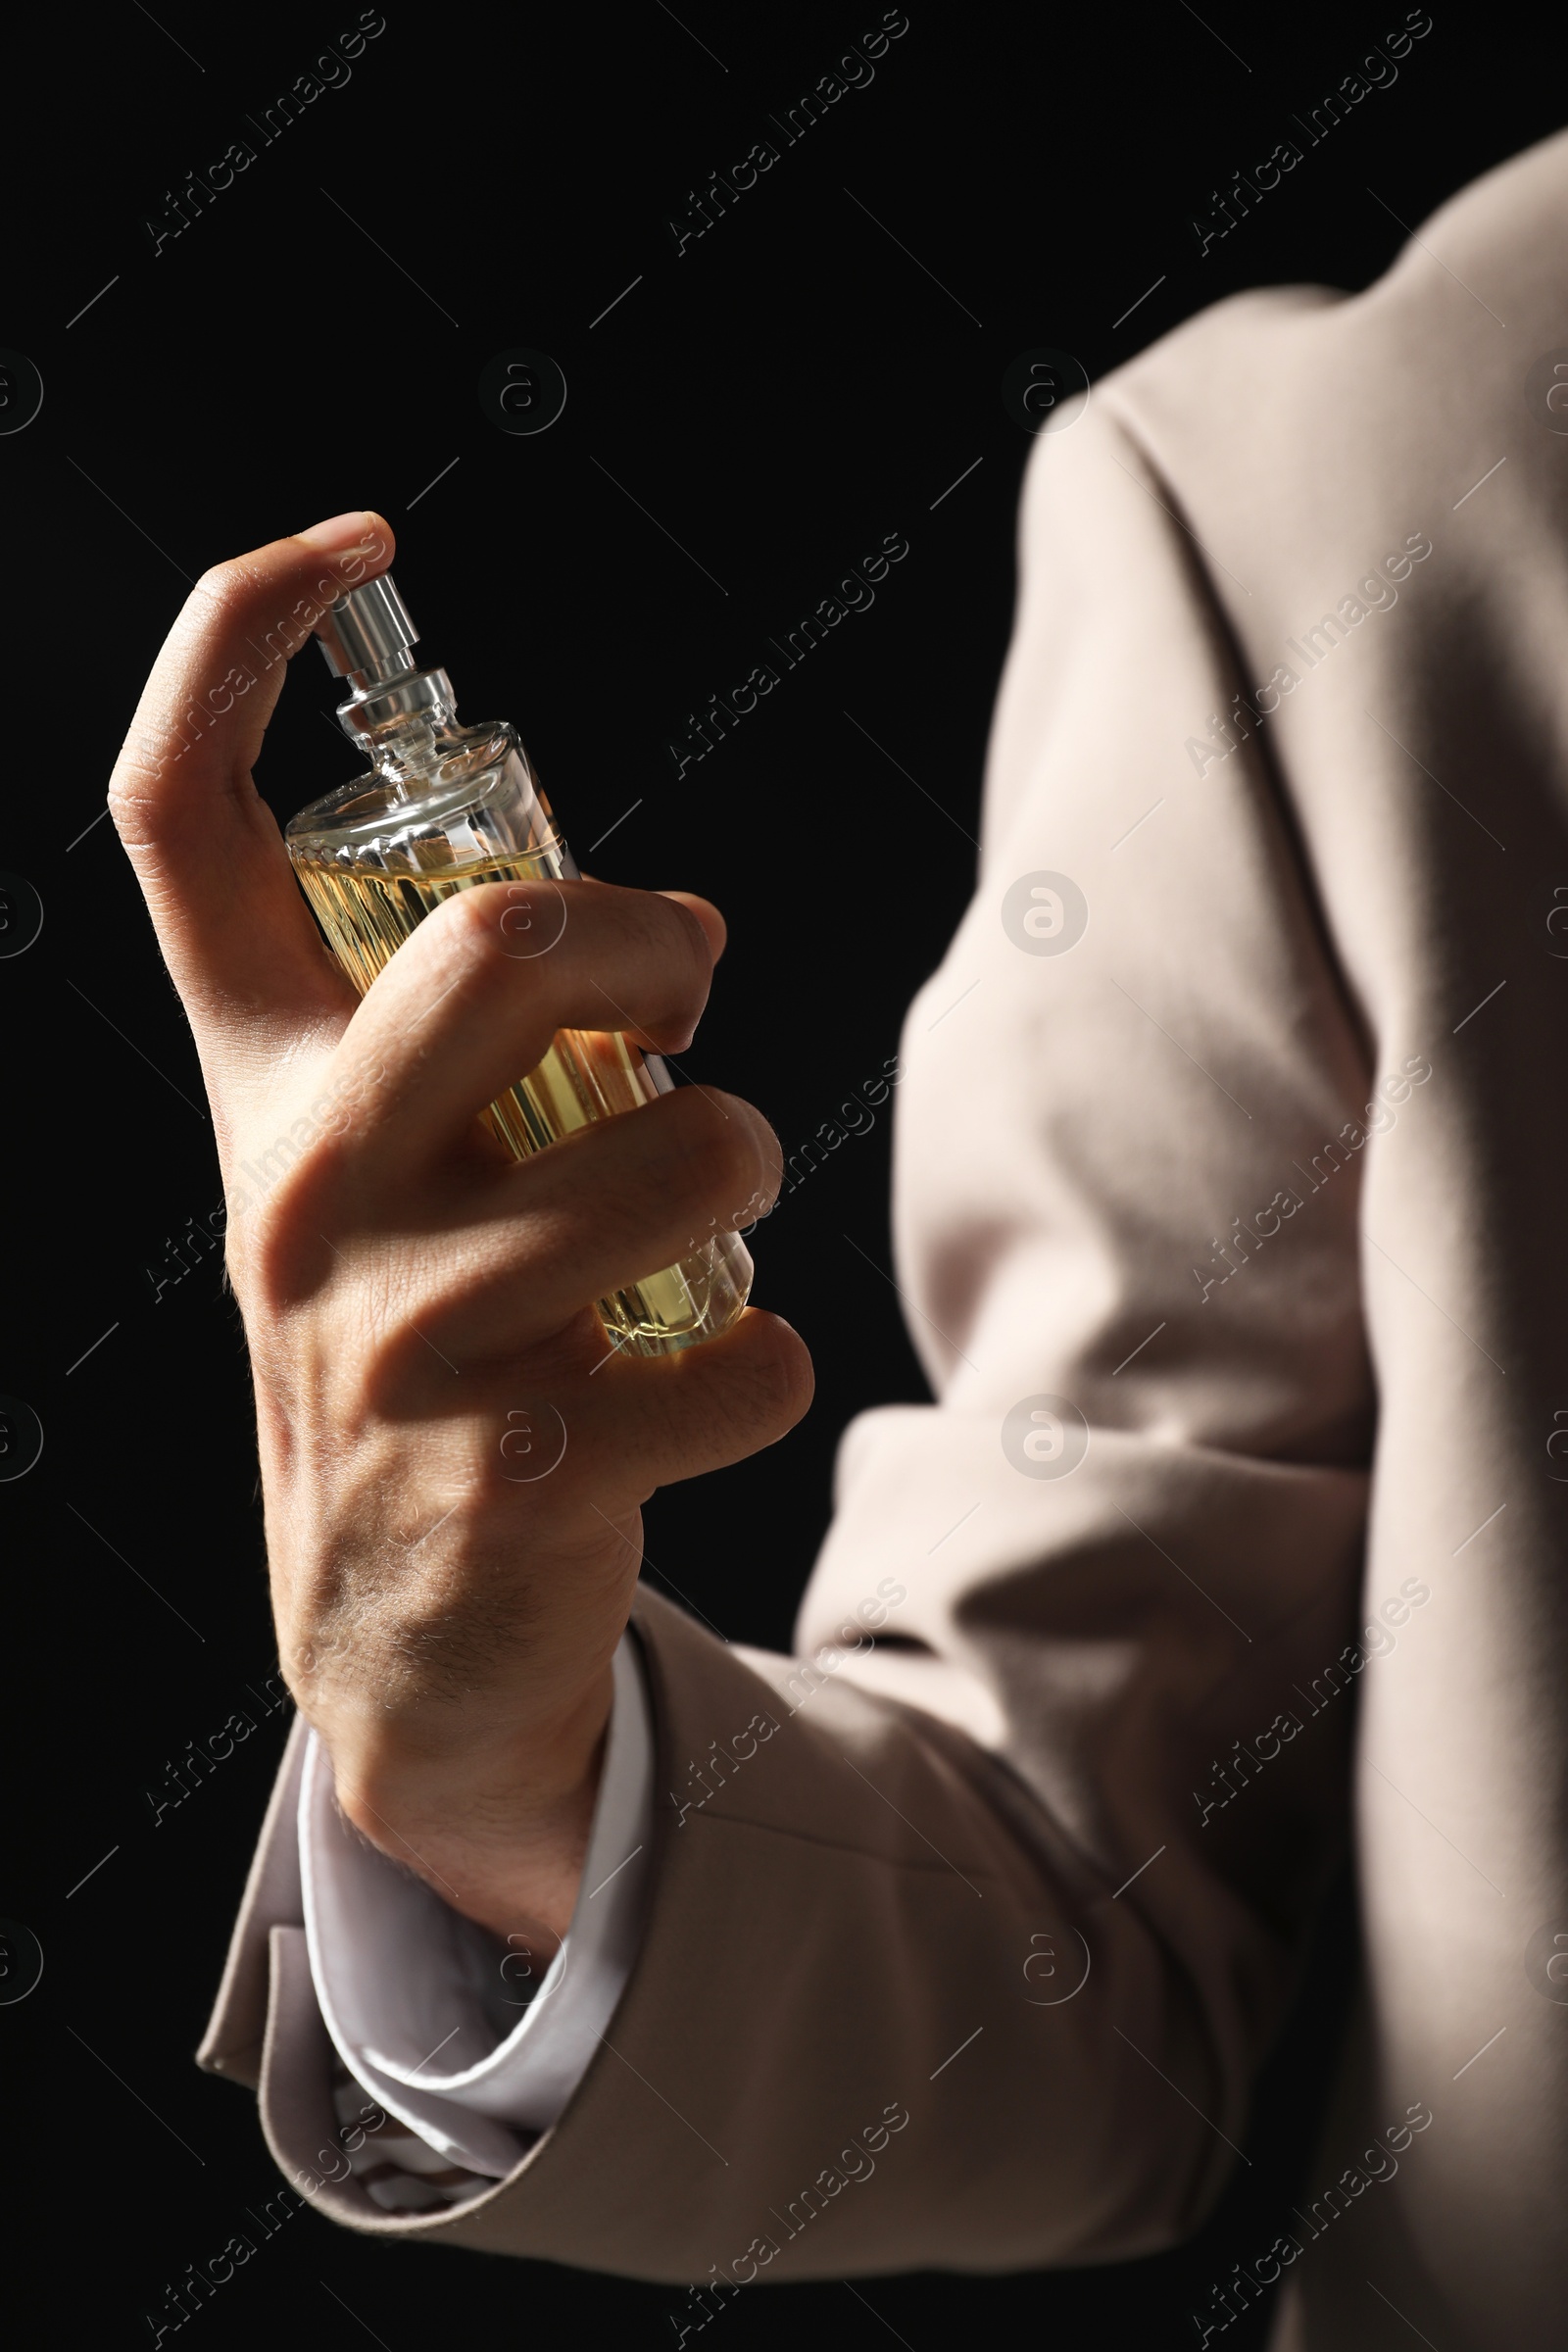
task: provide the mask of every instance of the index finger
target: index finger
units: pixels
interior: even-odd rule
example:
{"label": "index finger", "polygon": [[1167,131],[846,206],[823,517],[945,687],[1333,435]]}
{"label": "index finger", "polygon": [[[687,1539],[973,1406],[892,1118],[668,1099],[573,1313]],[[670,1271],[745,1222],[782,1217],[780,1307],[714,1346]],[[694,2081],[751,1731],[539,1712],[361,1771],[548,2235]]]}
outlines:
{"label": "index finger", "polygon": [[385,570],[395,549],[390,527],[373,512],[352,512],[212,568],[197,582],[154,664],[110,782],[109,807],[144,893],[164,956],[201,1046],[206,1034],[242,1020],[296,1029],[353,1009],[354,994],[327,956],[295,881],[278,827],[255,789],[250,773],[291,659],[339,596]]}

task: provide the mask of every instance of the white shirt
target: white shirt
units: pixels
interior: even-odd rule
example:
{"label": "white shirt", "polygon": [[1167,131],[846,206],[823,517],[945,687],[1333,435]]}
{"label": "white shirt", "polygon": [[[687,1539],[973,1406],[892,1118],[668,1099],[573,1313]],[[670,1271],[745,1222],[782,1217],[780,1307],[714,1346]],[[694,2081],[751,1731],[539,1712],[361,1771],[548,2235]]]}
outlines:
{"label": "white shirt", "polygon": [[629,1976],[641,1928],[652,1827],[652,1743],[647,1690],[634,1636],[617,1645],[605,1764],[576,1905],[566,1936],[545,1973],[515,1937],[511,1951],[359,1836],[338,1809],[329,1759],[314,1732],[308,1741],[299,1801],[298,1833],[307,1941],[316,1991],[331,2039],[351,2074],[394,2116],[448,2161],[475,2174],[501,2179],[514,2167],[531,2137],[555,2124],[599,2044]]}

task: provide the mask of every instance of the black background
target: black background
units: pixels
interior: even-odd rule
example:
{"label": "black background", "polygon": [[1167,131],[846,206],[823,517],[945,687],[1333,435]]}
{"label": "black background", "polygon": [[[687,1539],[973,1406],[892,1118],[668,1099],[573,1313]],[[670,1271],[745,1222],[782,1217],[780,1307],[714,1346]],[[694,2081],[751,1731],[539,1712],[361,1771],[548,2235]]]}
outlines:
{"label": "black background", "polygon": [[[281,1711],[156,1828],[147,1792],[272,1669],[244,1348],[213,1256],[154,1299],[170,1245],[221,1195],[192,1045],[101,801],[139,685],[191,579],[211,563],[353,505],[380,507],[399,533],[398,580],[470,717],[518,723],[581,858],[610,880],[704,890],[726,909],[733,939],[691,1066],[759,1102],[793,1150],[895,1051],[902,1008],[941,954],[970,889],[985,732],[1012,607],[1015,494],[1030,443],[1002,404],[1003,371],[1030,346],[1064,347],[1097,376],[1217,297],[1262,281],[1364,285],[1442,198],[1556,124],[1563,45],[1522,9],[1442,6],[1397,74],[1204,256],[1190,222],[1405,19],[1402,8],[938,8],[911,0],[908,31],[710,232],[678,254],[665,222],[824,73],[880,9],[468,11],[390,5],[348,80],[265,148],[247,124],[356,14],[275,6],[251,18],[165,4],[37,20],[14,81],[1,340],[42,370],[42,413],[1,447],[13,612],[3,863],[42,894],[43,934],[1,968],[10,1178],[0,1387],[42,1416],[43,1459],[0,1496],[8,1568],[7,1833],[0,1908],[42,1939],[43,1982],[1,2017],[17,2306],[33,2285],[67,2333],[102,2344],[150,2340],[143,2317],[276,2185],[248,2099],[191,2067],[283,1729]],[[781,1645],[827,1515],[833,1445],[856,1409],[925,1393],[887,1274],[887,1116],[816,1171],[755,1235],[759,1298],[801,1328],[817,1357],[817,1405],[784,1449],[654,1502],[650,1557],[729,1637]],[[747,2294],[711,2323],[736,2346],[818,2333],[926,2352],[953,2329],[1026,2325],[1064,2344],[1191,2342],[1208,2285],[1266,2244],[1308,2133],[1346,1957],[1343,1918],[1262,2101],[1251,2169],[1197,2245],[1127,2269],[1003,2280],[910,2278]],[[304,2213],[191,2323],[209,2336],[415,2347],[458,2327],[671,2343],[675,2291],[440,2249],[370,2246]],[[679,784],[666,743],[891,531],[910,548],[876,595]],[[308,652],[290,682],[258,779],[282,815],[352,772],[324,667]],[[539,437],[506,437],[480,412],[480,368],[516,344],[553,354],[569,385],[563,416]],[[145,220],[238,137],[261,150],[249,170],[156,253]],[[52,2252],[27,2221],[51,2203],[71,2221]]]}

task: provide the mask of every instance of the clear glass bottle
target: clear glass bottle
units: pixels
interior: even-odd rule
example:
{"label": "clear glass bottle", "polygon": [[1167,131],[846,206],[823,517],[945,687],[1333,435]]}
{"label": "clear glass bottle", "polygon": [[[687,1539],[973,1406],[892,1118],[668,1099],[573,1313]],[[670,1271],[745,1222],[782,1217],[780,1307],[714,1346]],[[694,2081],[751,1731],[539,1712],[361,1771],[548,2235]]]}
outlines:
{"label": "clear glass bottle", "polygon": [[[370,771],[299,811],[284,836],[301,886],[342,966],[361,995],[419,922],[452,893],[483,882],[579,878],[515,730],[505,721],[460,727],[446,671],[414,666],[417,633],[388,574],[340,599],[320,628],[328,667],[351,686],[338,722],[371,761]],[[536,1068],[520,1076],[482,1115],[506,1148],[521,1160],[584,1124],[640,1107],[674,1085],[661,1057],[644,1054],[615,1032],[563,1030]],[[596,1302],[611,1343],[634,1354],[662,1355],[716,1335],[734,1321],[747,1301],[753,1274],[751,1255],[735,1233],[719,1233],[678,1263]],[[518,956],[547,952],[550,942],[518,928],[514,935]]]}

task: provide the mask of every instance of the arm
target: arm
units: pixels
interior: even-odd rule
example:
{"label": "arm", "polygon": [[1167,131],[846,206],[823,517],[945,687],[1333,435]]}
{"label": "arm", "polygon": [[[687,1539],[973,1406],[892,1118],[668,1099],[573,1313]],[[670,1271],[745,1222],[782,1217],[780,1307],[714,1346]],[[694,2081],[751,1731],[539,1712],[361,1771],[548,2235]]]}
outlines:
{"label": "arm", "polygon": [[[1366,1064],[1268,779],[1238,764],[1200,798],[1176,779],[1186,710],[1223,708],[1232,688],[1227,634],[1129,436],[1096,417],[1041,449],[1030,491],[1027,580],[994,745],[983,883],[948,960],[910,1011],[899,1148],[898,1268],[939,1401],[864,1416],[844,1444],[837,1521],[803,1612],[800,1660],[737,1655],[644,1591],[634,1613],[650,1665],[658,1758],[654,1904],[625,1999],[562,2120],[501,2186],[460,2216],[413,2225],[467,2243],[660,2278],[835,2275],[939,2262],[985,2269],[1144,2252],[1191,2229],[1223,2180],[1323,1864],[1344,1825],[1344,1724],[1298,1697],[1345,1640],[1359,1563],[1371,1397],[1359,1319],[1351,1185],[1228,1262],[1215,1249],[1365,1097]],[[249,1912],[209,2051],[221,2059],[255,2041],[269,1990],[275,2022],[262,2094],[275,2148],[302,2166],[323,2079],[308,1971],[286,1915]],[[1034,955],[1003,919],[1013,883],[1039,871],[1070,873],[1089,902],[1088,930],[1065,954]],[[345,2187],[319,2201],[360,2228],[388,2228]],[[1124,837],[1163,795],[1163,828]]]}
{"label": "arm", "polygon": [[[775,1318],[753,1313],[687,1359],[608,1358],[592,1298],[679,1259],[694,1235],[750,1220],[777,1187],[778,1146],[755,1110],[710,1090],[681,1090],[517,1167],[477,1125],[475,1113],[564,1026],[593,1027],[611,996],[637,1045],[682,1049],[700,1015],[724,926],[706,903],[574,882],[548,886],[561,935],[549,956],[521,961],[505,953],[517,886],[466,891],[425,922],[361,1004],[322,947],[249,772],[292,653],[338,595],[391,561],[391,535],[375,516],[350,514],[206,574],[157,662],[112,782],[110,801],[201,1052],[229,1201],[227,1262],[252,1350],[273,1605],[285,1677],[330,1759],[335,1802],[354,1829],[478,1927],[549,1960],[572,1914],[596,1803],[612,1681],[640,1557],[640,1503],[662,1479],[730,1461],[780,1436],[809,1400],[810,1367],[799,1341]],[[549,1476],[514,1476],[518,1413],[543,1409],[569,1439]],[[265,1880],[298,1890],[297,1856]]]}

